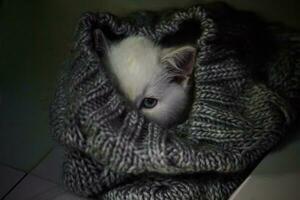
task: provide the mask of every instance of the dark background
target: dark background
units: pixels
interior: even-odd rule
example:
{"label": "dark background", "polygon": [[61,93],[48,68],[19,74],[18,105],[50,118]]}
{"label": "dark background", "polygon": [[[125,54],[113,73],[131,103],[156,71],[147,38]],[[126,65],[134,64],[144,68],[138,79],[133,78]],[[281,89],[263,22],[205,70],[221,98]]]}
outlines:
{"label": "dark background", "polygon": [[[86,11],[108,11],[120,15],[124,15],[132,11],[140,9],[158,10],[170,7],[183,7],[197,3],[213,1],[179,0],[109,0],[105,1],[97,0],[26,0],[0,0],[0,164],[4,164],[21,170],[28,171],[34,167],[46,154],[52,148],[53,144],[49,136],[48,123],[48,105],[54,89],[56,76],[72,45],[73,32],[80,14]],[[235,7],[256,12],[267,20],[272,21],[279,21],[296,28],[300,29],[300,1],[294,0],[226,0]]]}

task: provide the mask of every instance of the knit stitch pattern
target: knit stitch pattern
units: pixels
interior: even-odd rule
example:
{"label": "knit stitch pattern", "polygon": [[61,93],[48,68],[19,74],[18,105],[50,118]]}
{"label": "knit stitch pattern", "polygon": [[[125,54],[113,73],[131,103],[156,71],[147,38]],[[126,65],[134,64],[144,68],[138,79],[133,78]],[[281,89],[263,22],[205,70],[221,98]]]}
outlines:
{"label": "knit stitch pattern", "polygon": [[[87,13],[82,16],[78,26],[74,56],[59,78],[57,89],[50,108],[50,123],[52,136],[65,147],[66,154],[63,169],[64,183],[69,190],[83,196],[106,200],[151,200],[155,199],[166,200],[216,200],[227,199],[264,155],[276,145],[286,133],[286,129],[296,116],[295,107],[300,95],[299,34],[284,27],[266,24],[249,14],[216,4],[217,5],[197,5],[186,9],[172,10],[165,12],[138,12],[123,18],[107,13]],[[164,128],[153,122],[149,121],[138,111],[132,108],[114,85],[103,63],[104,51],[100,35],[102,33],[114,41],[130,35],[140,35],[148,37],[155,42],[167,45],[175,44],[194,37],[194,44],[197,48],[197,57],[194,72],[193,100],[187,120],[172,128]]]}

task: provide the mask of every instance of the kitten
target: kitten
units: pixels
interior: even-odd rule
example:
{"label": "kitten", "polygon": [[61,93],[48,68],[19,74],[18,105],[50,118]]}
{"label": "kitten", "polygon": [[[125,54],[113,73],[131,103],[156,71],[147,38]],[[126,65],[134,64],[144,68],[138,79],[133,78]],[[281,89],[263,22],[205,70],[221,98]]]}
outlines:
{"label": "kitten", "polygon": [[114,76],[120,89],[136,109],[140,110],[147,118],[165,127],[168,127],[182,120],[189,98],[189,92],[191,84],[191,77],[195,61],[196,49],[188,45],[179,47],[165,48],[161,47],[145,37],[139,36],[130,36],[117,43],[107,45],[107,62],[109,69]]}

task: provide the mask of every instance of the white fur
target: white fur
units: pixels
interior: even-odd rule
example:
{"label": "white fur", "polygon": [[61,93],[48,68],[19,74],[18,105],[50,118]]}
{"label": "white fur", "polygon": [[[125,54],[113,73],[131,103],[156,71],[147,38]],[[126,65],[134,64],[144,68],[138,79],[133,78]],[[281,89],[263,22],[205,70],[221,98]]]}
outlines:
{"label": "white fur", "polygon": [[187,95],[188,88],[174,82],[170,82],[170,78],[171,74],[161,61],[161,58],[164,51],[160,46],[156,45],[147,38],[138,36],[131,36],[116,44],[112,44],[108,52],[108,59],[111,71],[116,77],[120,88],[129,99],[137,108],[142,99],[146,97],[150,97],[158,99],[157,105],[151,109],[141,109],[141,112],[145,114],[146,117],[164,126],[168,126],[180,118],[188,100]]}

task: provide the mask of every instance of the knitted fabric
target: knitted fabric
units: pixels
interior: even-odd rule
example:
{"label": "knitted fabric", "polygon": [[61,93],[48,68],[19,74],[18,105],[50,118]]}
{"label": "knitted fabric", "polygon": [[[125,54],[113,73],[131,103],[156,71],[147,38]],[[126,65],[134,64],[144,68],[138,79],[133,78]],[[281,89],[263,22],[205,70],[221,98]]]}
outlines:
{"label": "knitted fabric", "polygon": [[[300,95],[299,38],[297,33],[282,27],[265,24],[250,14],[234,10],[226,6],[212,5],[198,5],[191,8],[158,13],[146,12],[137,12],[123,19],[108,13],[87,13],[79,20],[74,57],[60,77],[57,90],[50,109],[51,135],[65,147],[64,182],[68,189],[80,195],[106,200],[138,200],[142,199],[205,200],[227,199],[249,172],[265,154],[279,142],[286,132],[286,128],[295,118],[295,107]],[[197,48],[197,57],[194,72],[193,100],[187,120],[181,124],[167,129],[147,120],[141,113],[131,107],[116,88],[103,64],[104,53],[101,38],[101,32],[112,40],[118,40],[130,35],[143,35],[162,45],[168,46],[192,42]]]}

